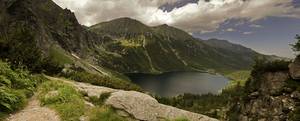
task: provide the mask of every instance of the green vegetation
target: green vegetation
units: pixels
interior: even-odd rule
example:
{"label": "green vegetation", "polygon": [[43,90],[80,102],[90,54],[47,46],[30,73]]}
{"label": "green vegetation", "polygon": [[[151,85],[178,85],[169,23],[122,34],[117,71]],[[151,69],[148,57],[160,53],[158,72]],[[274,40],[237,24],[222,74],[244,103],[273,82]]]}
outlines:
{"label": "green vegetation", "polygon": [[66,77],[76,81],[81,82],[89,83],[95,85],[108,87],[118,89],[129,90],[142,91],[142,89],[138,86],[135,84],[131,83],[131,82],[118,79],[117,79],[110,77],[102,75],[93,74],[82,71],[80,72],[72,72],[68,74],[64,75]]}
{"label": "green vegetation", "polygon": [[116,114],[115,110],[110,107],[106,106],[101,106],[103,107],[93,108],[91,111],[89,115],[90,121],[127,121],[127,119],[120,116]]}
{"label": "green vegetation", "polygon": [[23,29],[18,29],[12,34],[7,38],[11,38],[9,40],[0,38],[0,58],[9,61],[13,69],[21,68],[25,68],[33,72],[35,72],[39,73],[44,71],[48,74],[55,74],[60,72],[62,68],[62,66],[55,62],[49,57],[42,57],[42,53],[40,49],[37,47],[37,43],[35,39],[34,38],[34,34],[28,30],[21,28]]}
{"label": "green vegetation", "polygon": [[95,105],[99,105],[97,106],[101,105],[100,106],[104,104],[105,100],[112,94],[110,93],[104,93],[102,94],[98,97],[89,97],[89,101],[93,103]]}
{"label": "green vegetation", "polygon": [[0,61],[0,119],[1,119],[6,115],[10,113],[14,112],[24,107],[27,101],[27,98],[31,97],[36,89],[37,85],[45,80],[46,80],[43,76],[37,75],[30,75],[28,71],[24,70],[16,69],[18,70],[12,70],[10,66],[6,63]]}
{"label": "green vegetation", "polygon": [[60,64],[61,65],[68,64],[72,64],[73,62],[71,58],[66,55],[66,51],[65,53],[64,50],[58,47],[52,46],[50,49],[50,58],[55,62]]}
{"label": "green vegetation", "polygon": [[42,84],[39,88],[39,98],[42,104],[54,109],[59,113],[61,118],[65,121],[78,121],[80,116],[84,114],[85,107],[84,102],[82,95],[78,92],[71,86],[62,82],[61,82],[53,80]]}
{"label": "green vegetation", "polygon": [[186,110],[210,116],[215,118],[222,119],[225,115],[226,111],[225,110],[230,102],[238,100],[239,96],[243,95],[243,88],[240,86],[236,86],[236,87],[228,89],[223,90],[222,94],[217,95],[209,94],[202,95],[186,94],[171,98],[161,97],[156,97],[157,100],[161,103],[169,105]]}
{"label": "green vegetation", "polygon": [[295,35],[297,36],[295,37],[297,41],[294,45],[292,45],[294,51],[299,52],[300,50],[300,36],[299,35]]}
{"label": "green vegetation", "polygon": [[225,76],[230,79],[230,84],[228,84],[227,88],[234,87],[238,85],[243,86],[244,86],[246,82],[249,78],[251,73],[251,71],[245,70],[241,71],[238,71],[227,74]]}
{"label": "green vegetation", "polygon": [[65,83],[60,81],[53,80],[43,83],[39,88],[39,98],[42,104],[51,108],[52,108],[58,112],[63,121],[79,121],[80,116],[88,116],[90,120],[91,121],[124,121],[128,120],[118,115],[117,114],[114,109],[108,106],[104,106],[104,101],[108,98],[110,94],[109,93],[105,93],[98,98],[94,97],[89,97],[89,101],[90,101],[95,104],[95,107],[90,107],[84,104],[84,95],[76,90],[76,89],[68,84]]}

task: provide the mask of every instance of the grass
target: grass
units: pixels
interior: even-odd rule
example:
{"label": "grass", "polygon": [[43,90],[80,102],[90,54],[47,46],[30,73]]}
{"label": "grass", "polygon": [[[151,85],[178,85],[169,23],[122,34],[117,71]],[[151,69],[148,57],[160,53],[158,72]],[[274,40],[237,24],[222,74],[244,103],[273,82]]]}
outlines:
{"label": "grass", "polygon": [[236,71],[225,75],[225,77],[229,78],[230,80],[230,82],[228,86],[227,86],[228,88],[238,86],[236,85],[244,86],[246,82],[249,78],[251,73],[251,71],[246,70],[242,70],[240,71]]}
{"label": "grass", "polygon": [[108,77],[108,76],[93,74],[85,72],[74,72],[64,75],[66,77],[72,80],[74,80],[80,82],[89,83],[94,85],[103,86],[104,86],[117,89],[129,90],[142,91],[142,89],[137,85],[132,83],[132,82],[119,79],[115,78]]}
{"label": "grass", "polygon": [[73,60],[69,57],[67,56],[63,49],[56,47],[52,46],[50,49],[50,56],[53,60],[54,61],[62,65],[67,64],[72,64],[73,62]]}
{"label": "grass", "polygon": [[105,106],[101,106],[103,107],[93,108],[91,111],[89,115],[90,121],[127,121],[129,120],[125,118],[118,115],[117,114],[114,109],[110,108],[112,107]]}
{"label": "grass", "polygon": [[133,41],[127,40],[121,40],[119,41],[122,46],[127,47],[132,47],[130,48],[139,47],[143,46],[139,43],[135,42],[132,40]]}
{"label": "grass", "polygon": [[39,88],[38,95],[39,93],[39,98],[42,104],[51,108],[58,112],[60,116],[63,121],[79,121],[80,117],[83,116],[88,116],[90,120],[91,121],[127,121],[127,119],[118,115],[115,110],[111,107],[107,106],[104,105],[104,101],[110,96],[110,93],[105,93],[98,98],[94,97],[89,97],[89,101],[93,103],[96,107],[92,107],[85,105],[84,100],[84,96],[81,92],[76,90],[75,87],[60,81],[59,81],[54,80],[43,83]]}
{"label": "grass", "polygon": [[62,82],[52,80],[41,85],[39,89],[39,98],[43,106],[44,105],[54,109],[55,110],[59,113],[62,120],[67,121],[79,121],[80,116],[84,115],[85,109],[84,99],[82,95],[78,92],[71,86]]}
{"label": "grass", "polygon": [[164,120],[166,121],[190,121],[186,118],[182,117],[172,120],[168,119]]}
{"label": "grass", "polygon": [[89,101],[93,103],[94,105],[98,105],[99,106],[103,105],[107,98],[110,97],[111,93],[105,93],[101,94],[99,97],[93,96],[94,97],[89,97]]}

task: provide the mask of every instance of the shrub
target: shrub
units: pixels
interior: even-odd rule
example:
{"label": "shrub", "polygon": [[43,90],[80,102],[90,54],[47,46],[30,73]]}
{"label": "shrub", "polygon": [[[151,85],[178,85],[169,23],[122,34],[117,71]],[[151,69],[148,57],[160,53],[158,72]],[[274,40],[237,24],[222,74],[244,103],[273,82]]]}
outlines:
{"label": "shrub", "polygon": [[281,60],[269,61],[265,59],[256,59],[256,62],[251,73],[252,78],[253,77],[256,77],[266,72],[272,72],[285,71],[289,70],[288,66],[290,62],[290,61]]}
{"label": "shrub", "polygon": [[294,51],[300,51],[300,36],[298,35],[296,35],[295,39],[298,41],[293,45],[292,46]]}
{"label": "shrub", "polygon": [[24,107],[26,98],[24,94],[21,94],[23,93],[6,87],[0,87],[0,109],[1,111],[9,113],[17,110],[23,107]]}
{"label": "shrub", "polygon": [[37,43],[34,37],[34,33],[28,30],[24,29],[18,29],[8,37],[9,39],[5,41],[0,41],[0,58],[7,60],[11,64],[12,68],[16,69],[19,68],[25,68],[33,72],[39,73],[45,71],[49,74],[55,74],[61,71],[62,70],[62,66],[55,62],[49,57],[43,57],[42,51],[41,50],[37,45]]}
{"label": "shrub", "polygon": [[44,80],[41,75],[36,75],[34,76],[29,74],[29,72],[25,70],[15,69],[17,70],[12,70],[10,66],[6,63],[0,61],[0,105],[1,115],[0,117],[12,112],[16,111],[20,109],[24,106],[26,101],[26,97],[31,97],[36,88],[38,84]]}

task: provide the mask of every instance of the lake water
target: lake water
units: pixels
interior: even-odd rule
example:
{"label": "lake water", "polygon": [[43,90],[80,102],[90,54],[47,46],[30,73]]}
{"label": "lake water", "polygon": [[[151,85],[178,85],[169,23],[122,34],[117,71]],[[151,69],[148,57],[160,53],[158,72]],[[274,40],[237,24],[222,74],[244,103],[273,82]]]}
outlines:
{"label": "lake water", "polygon": [[142,74],[130,74],[129,76],[133,82],[141,86],[145,90],[160,96],[169,97],[175,96],[186,93],[197,94],[205,94],[210,93],[217,94],[221,90],[229,83],[228,79],[220,75],[215,75],[207,73],[195,72],[169,72],[171,73],[166,73],[158,75]]}

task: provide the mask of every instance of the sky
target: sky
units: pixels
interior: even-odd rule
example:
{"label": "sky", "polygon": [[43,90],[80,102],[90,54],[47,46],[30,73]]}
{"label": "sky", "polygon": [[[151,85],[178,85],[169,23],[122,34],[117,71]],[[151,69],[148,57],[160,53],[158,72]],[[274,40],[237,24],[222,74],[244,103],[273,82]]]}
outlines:
{"label": "sky", "polygon": [[294,57],[294,54],[291,50],[290,44],[294,43],[296,34],[300,34],[300,0],[52,0],[63,8],[67,8],[73,11],[81,24],[88,26],[122,17],[129,17],[140,21],[150,26],[154,26],[162,24],[167,24],[186,31],[195,37],[204,39],[215,38],[228,40],[232,42],[244,45],[257,51],[266,54],[272,54],[284,57]]}

